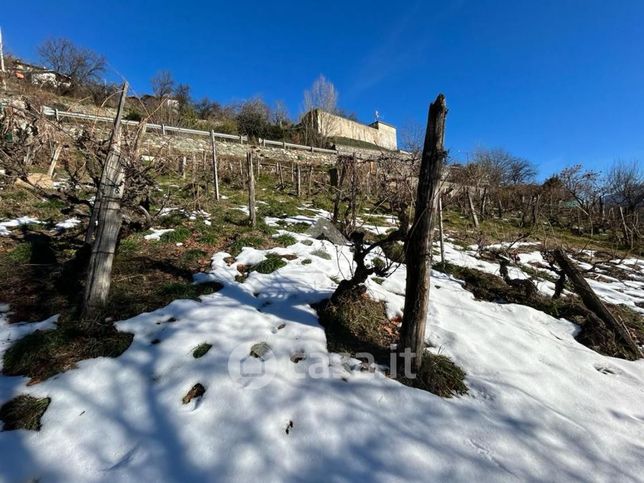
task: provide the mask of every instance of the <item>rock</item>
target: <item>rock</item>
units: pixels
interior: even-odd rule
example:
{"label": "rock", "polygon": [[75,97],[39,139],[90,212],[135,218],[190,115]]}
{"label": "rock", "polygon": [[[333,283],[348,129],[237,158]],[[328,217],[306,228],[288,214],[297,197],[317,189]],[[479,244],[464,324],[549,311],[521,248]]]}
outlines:
{"label": "rock", "polygon": [[265,342],[261,342],[253,345],[250,350],[250,356],[264,360],[264,356],[265,356],[271,351],[271,347]]}
{"label": "rock", "polygon": [[40,173],[32,173],[27,176],[27,182],[20,179],[16,179],[16,185],[22,187],[33,188],[34,186],[47,189],[53,189],[53,181],[51,177],[46,174]]}
{"label": "rock", "polygon": [[197,382],[188,392],[182,399],[183,404],[189,404],[192,400],[203,396],[206,391],[203,385]]}
{"label": "rock", "polygon": [[305,359],[306,359],[306,355],[302,352],[295,352],[297,353],[292,354],[290,358],[291,361],[296,364]]}
{"label": "rock", "polygon": [[323,218],[318,218],[314,224],[305,232],[305,234],[314,238],[322,240],[326,240],[336,245],[345,245],[349,242],[340,231],[335,227],[331,221]]}

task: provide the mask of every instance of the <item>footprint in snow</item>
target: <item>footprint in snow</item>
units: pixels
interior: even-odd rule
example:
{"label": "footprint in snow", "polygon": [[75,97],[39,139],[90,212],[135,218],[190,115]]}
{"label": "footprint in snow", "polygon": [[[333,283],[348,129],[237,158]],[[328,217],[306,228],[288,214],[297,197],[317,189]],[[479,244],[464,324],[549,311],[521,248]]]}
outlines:
{"label": "footprint in snow", "polygon": [[271,331],[274,335],[275,334],[280,330],[284,329],[286,326],[286,324],[285,323],[281,323],[277,326],[272,328]]}
{"label": "footprint in snow", "polygon": [[594,367],[597,371],[603,374],[612,375],[620,375],[621,373],[622,372],[618,369],[613,367],[609,367],[598,364],[594,365]]}

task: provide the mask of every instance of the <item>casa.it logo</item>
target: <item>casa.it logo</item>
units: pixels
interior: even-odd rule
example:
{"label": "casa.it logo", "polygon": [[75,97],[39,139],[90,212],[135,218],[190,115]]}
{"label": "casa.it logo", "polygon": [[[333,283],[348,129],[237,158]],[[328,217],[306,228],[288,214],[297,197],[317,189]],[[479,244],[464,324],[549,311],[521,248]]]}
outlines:
{"label": "casa.it logo", "polygon": [[247,389],[259,389],[269,384],[275,375],[277,363],[276,358],[272,350],[267,346],[257,348],[251,344],[244,343],[235,347],[228,358],[228,369],[229,375],[233,381],[237,382]]}

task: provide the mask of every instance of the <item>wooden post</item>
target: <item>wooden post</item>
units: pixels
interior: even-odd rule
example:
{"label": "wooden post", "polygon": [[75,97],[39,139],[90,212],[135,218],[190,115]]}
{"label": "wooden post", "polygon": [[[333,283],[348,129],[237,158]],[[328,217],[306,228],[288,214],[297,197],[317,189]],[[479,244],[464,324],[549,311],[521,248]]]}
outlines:
{"label": "wooden post", "polygon": [[627,225],[624,214],[623,209],[620,205],[618,208],[620,216],[624,238],[624,243],[625,245],[629,244],[631,249],[632,249],[634,244],[633,242],[633,238],[630,234]]}
{"label": "wooden post", "polygon": [[249,217],[251,226],[254,227],[256,226],[256,215],[255,184],[255,180],[254,176],[253,165],[252,152],[249,151],[247,154],[247,160],[248,182],[249,204]]}
{"label": "wooden post", "polygon": [[298,198],[301,197],[301,167],[299,163],[297,163],[296,168],[296,193]]}
{"label": "wooden post", "polygon": [[477,215],[474,206],[470,190],[468,187],[466,190],[466,193],[467,197],[470,213],[474,224],[477,229],[479,228],[479,223]]}
{"label": "wooden post", "polygon": [[[94,202],[90,216],[90,218],[84,241],[87,245],[93,243],[98,220],[98,216],[101,209],[101,199],[104,191],[103,187],[107,182],[107,176],[110,174],[106,168],[107,162],[110,158],[109,153],[117,147],[120,140],[120,128],[122,117],[122,111],[125,101],[123,92],[122,92],[114,124],[109,143],[108,151],[108,155],[106,159],[106,164],[103,168],[95,196]],[[126,81],[123,85],[123,90],[127,92],[128,84]]]}
{"label": "wooden post", "polygon": [[307,197],[311,197],[312,186],[313,170],[313,166],[309,164],[308,171],[308,178],[307,193]]}
{"label": "wooden post", "polygon": [[218,201],[220,200],[219,185],[218,164],[215,135],[214,130],[211,130],[211,136],[212,158],[212,162],[214,186],[215,200]]}
{"label": "wooden post", "polygon": [[430,106],[417,190],[414,222],[410,232],[406,248],[406,261],[407,271],[404,313],[401,327],[399,349],[402,353],[411,351],[415,356],[412,366],[417,372],[420,368],[425,347],[425,328],[427,320],[429,299],[433,218],[435,212],[441,180],[441,174],[446,153],[443,147],[445,122],[447,109],[444,97],[441,93]]}
{"label": "wooden post", "polygon": [[341,200],[343,195],[342,191],[346,169],[339,157],[336,161],[336,167],[330,170],[331,185],[335,192],[334,195],[334,203],[332,219],[333,223],[337,223],[339,218]]}
{"label": "wooden post", "polygon": [[185,179],[186,175],[186,169],[187,163],[186,156],[183,156],[181,161],[180,164],[180,172],[182,179]]}
{"label": "wooden post", "polygon": [[278,162],[277,164],[277,168],[279,180],[279,184],[281,190],[282,189],[284,188],[284,182],[282,168],[281,163]]}
{"label": "wooden post", "polygon": [[89,319],[94,315],[96,310],[104,306],[107,300],[111,283],[112,266],[119,233],[122,224],[121,209],[121,200],[123,195],[124,171],[120,158],[121,123],[128,89],[128,83],[124,82],[110,142],[106,161],[103,168],[94,208],[94,212],[98,211],[96,218],[96,236],[92,249],[87,276],[82,314],[82,319],[87,322],[86,329],[95,329],[94,325]]}
{"label": "wooden post", "polygon": [[442,198],[439,192],[438,197],[438,203],[439,225],[440,246],[441,264],[445,264],[444,245],[444,234],[443,221]]}
{"label": "wooden post", "polygon": [[51,178],[53,177],[55,168],[59,157],[61,153],[63,148],[62,144],[57,144],[55,147],[51,158],[49,167],[47,175]]}
{"label": "wooden post", "polygon": [[585,306],[596,315],[619,336],[622,340],[633,352],[636,358],[642,357],[643,355],[637,344],[632,338],[625,325],[618,317],[613,315],[595,293],[575,265],[566,254],[562,248],[557,248],[551,252],[554,259],[573,285],[577,294],[581,299]]}

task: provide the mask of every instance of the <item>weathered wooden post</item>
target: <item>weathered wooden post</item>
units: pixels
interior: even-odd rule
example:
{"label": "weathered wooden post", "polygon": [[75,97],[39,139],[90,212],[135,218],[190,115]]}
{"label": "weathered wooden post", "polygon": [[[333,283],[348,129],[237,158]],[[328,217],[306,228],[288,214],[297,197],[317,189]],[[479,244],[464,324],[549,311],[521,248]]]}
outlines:
{"label": "weathered wooden post", "polygon": [[552,256],[563,272],[569,279],[577,294],[581,299],[585,306],[607,325],[622,341],[629,349],[635,358],[642,358],[644,355],[632,337],[623,321],[617,316],[612,313],[595,293],[586,280],[562,248],[558,247],[551,252]]}
{"label": "weathered wooden post", "polygon": [[301,167],[299,163],[297,163],[296,170],[296,193],[298,198],[301,197]]}
{"label": "weathered wooden post", "polygon": [[477,215],[474,206],[469,186],[467,189],[466,187],[466,193],[470,214],[475,227],[478,229],[479,227],[479,223]]}
{"label": "weathered wooden post", "polygon": [[252,152],[249,151],[247,154],[247,161],[248,181],[249,203],[249,217],[251,226],[254,227],[256,226],[256,219],[255,180],[254,176],[253,165]]}
{"label": "weathered wooden post", "polygon": [[57,144],[54,149],[50,160],[50,163],[47,174],[51,179],[53,177],[55,168],[57,164],[58,159],[62,151],[63,145],[61,144]]}
{"label": "weathered wooden post", "polygon": [[307,193],[307,197],[311,196],[312,187],[313,173],[313,167],[311,163],[308,168],[308,176]]}
{"label": "weathered wooden post", "polygon": [[186,156],[184,155],[181,160],[180,165],[180,172],[182,179],[185,179],[186,173],[186,167],[187,163]]}
{"label": "weathered wooden post", "polygon": [[281,162],[280,164],[278,161],[277,166],[278,175],[279,179],[279,183],[280,189],[283,189],[284,187],[284,182],[282,168]]}
{"label": "weathered wooden post", "polygon": [[411,351],[415,356],[412,367],[417,371],[420,369],[425,348],[425,328],[428,314],[431,262],[433,217],[435,212],[441,180],[441,174],[446,153],[443,147],[445,121],[447,110],[444,96],[440,94],[430,106],[418,183],[414,221],[406,247],[406,264],[407,270],[405,304],[400,336],[399,352],[403,353]]}
{"label": "weathered wooden post", "polygon": [[212,159],[213,176],[214,186],[215,200],[218,201],[220,200],[219,186],[218,163],[216,146],[216,142],[214,130],[211,130],[211,137]]}
{"label": "weathered wooden post", "polygon": [[123,86],[105,164],[104,165],[94,207],[96,224],[96,235],[93,243],[86,282],[82,313],[83,324],[85,329],[94,329],[91,318],[107,301],[111,282],[112,266],[119,233],[122,221],[121,212],[121,200],[123,195],[124,171],[120,156],[121,122],[129,83],[125,82]]}
{"label": "weathered wooden post", "polygon": [[441,264],[445,264],[444,245],[444,234],[443,221],[442,198],[439,191],[438,198],[438,203],[439,225],[440,247]]}

